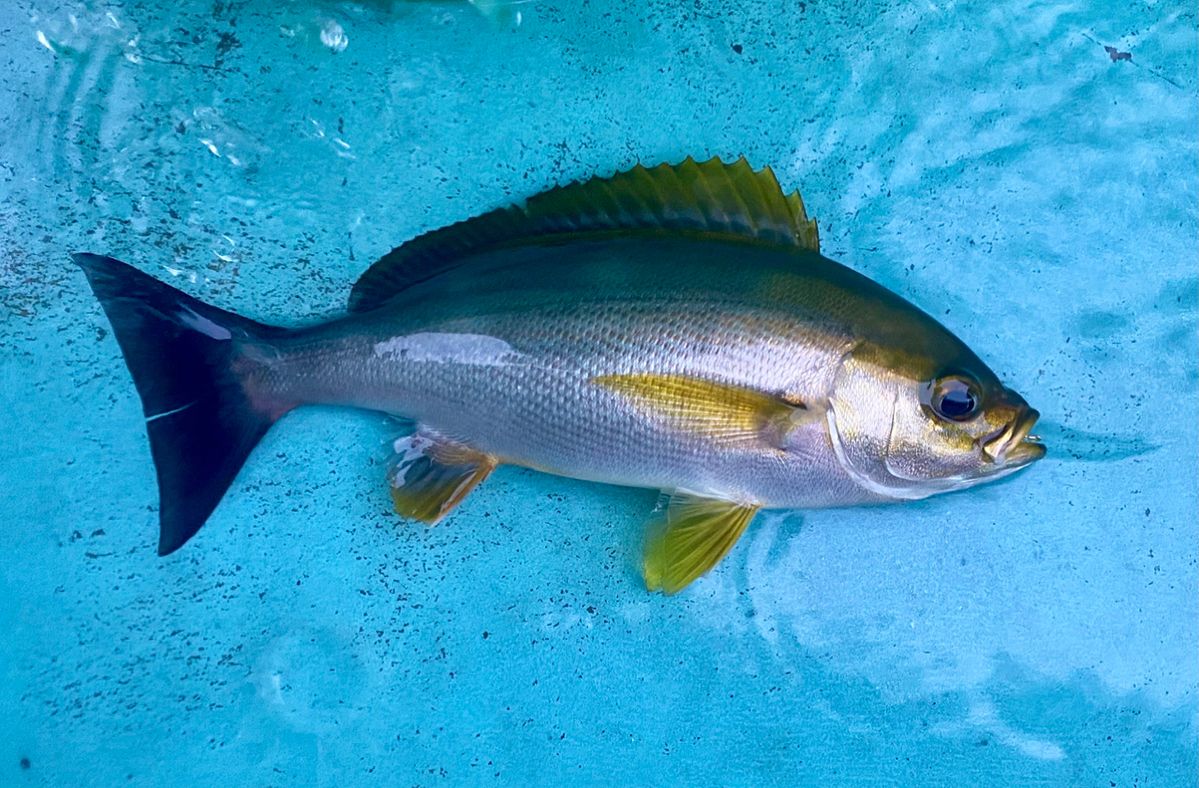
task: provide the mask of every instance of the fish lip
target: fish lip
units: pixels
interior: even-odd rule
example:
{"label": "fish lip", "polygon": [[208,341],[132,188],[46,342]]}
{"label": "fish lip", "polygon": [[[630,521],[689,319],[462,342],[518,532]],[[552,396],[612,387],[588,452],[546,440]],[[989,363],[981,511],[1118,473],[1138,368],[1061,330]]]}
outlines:
{"label": "fish lip", "polygon": [[1004,468],[1021,467],[1042,458],[1047,452],[1039,437],[1029,434],[1040,416],[1037,410],[1025,406],[1020,414],[1005,427],[985,437],[982,442],[983,452],[997,465]]}

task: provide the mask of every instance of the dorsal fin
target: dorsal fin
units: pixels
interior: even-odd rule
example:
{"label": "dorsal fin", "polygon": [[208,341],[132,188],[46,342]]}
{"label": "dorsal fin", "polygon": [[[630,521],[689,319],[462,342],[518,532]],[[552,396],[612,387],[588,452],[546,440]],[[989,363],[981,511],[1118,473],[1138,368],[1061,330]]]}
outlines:
{"label": "dorsal fin", "polygon": [[506,207],[420,236],[396,248],[372,265],[354,285],[348,310],[358,312],[376,308],[406,288],[458,266],[459,259],[484,250],[526,243],[533,239],[610,232],[638,232],[689,231],[745,241],[789,246],[819,251],[816,223],[808,219],[798,191],[785,196],[769,166],[755,172],[744,157],[729,165],[716,158],[700,163],[689,157],[678,165],[662,164],[650,169],[640,165],[608,178],[597,178],[552,189],[528,199],[526,205]]}

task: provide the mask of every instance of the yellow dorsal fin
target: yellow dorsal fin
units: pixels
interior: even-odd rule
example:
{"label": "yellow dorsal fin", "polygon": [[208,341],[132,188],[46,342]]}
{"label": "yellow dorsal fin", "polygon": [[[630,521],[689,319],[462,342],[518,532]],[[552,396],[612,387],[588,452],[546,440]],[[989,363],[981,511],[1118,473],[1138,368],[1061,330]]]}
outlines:
{"label": "yellow dorsal fin", "polygon": [[652,591],[660,590],[668,594],[676,593],[707,572],[721,560],[738,540],[757,510],[757,506],[699,497],[683,493],[675,493],[651,523],[644,554],[644,575],[647,588]]}
{"label": "yellow dorsal fin", "polygon": [[470,491],[488,476],[498,463],[494,457],[467,446],[447,440],[429,433],[418,432],[395,441],[395,453],[387,475],[396,512],[402,516],[431,524],[438,522],[462,501]]}
{"label": "yellow dorsal fin", "polygon": [[779,449],[790,430],[814,418],[822,418],[822,413],[807,409],[801,402],[743,387],[686,376],[635,373],[598,376],[592,380],[599,385],[627,396],[653,416],[664,420],[679,430],[694,433],[724,444],[768,445]]}
{"label": "yellow dorsal fin", "polygon": [[819,250],[816,222],[808,219],[799,192],[785,195],[769,166],[755,172],[744,157],[728,165],[716,157],[701,163],[689,157],[677,165],[664,164],[648,169],[640,165],[608,178],[595,178],[549,190],[528,199],[526,205],[506,207],[420,236],[396,248],[372,265],[353,286],[348,309],[354,313],[376,308],[407,287],[459,266],[461,259],[486,250],[584,234],[652,232],[689,232],[714,237]]}

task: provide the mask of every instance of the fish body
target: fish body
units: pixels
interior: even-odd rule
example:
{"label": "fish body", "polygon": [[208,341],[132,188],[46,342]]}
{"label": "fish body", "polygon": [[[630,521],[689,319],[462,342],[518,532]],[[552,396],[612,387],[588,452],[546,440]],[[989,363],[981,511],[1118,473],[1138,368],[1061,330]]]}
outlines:
{"label": "fish body", "polygon": [[[346,317],[294,331],[265,327],[212,308],[107,258],[79,256],[121,340],[146,408],[163,501],[163,548],[176,549],[202,525],[255,441],[280,415],[301,404],[322,403],[372,409],[412,421],[416,432],[398,442],[388,481],[399,513],[432,522],[445,515],[499,464],[514,464],[576,478],[662,490],[672,497],[656,518],[645,555],[649,587],[676,592],[720,559],[759,509],[843,506],[919,498],[1005,476],[1041,457],[1045,449],[1027,435],[1037,416],[1018,395],[1002,386],[985,364],[938,322],[885,288],[822,255],[797,195],[784,197],[768,171],[754,173],[746,163],[687,162],[567,187],[411,242],[379,261],[356,285]],[[164,394],[161,371],[139,373],[146,315],[156,314],[184,324],[180,336],[192,344],[206,337],[207,368],[228,369],[216,393],[208,392],[199,372]],[[199,468],[218,466],[214,482],[175,484],[173,466],[196,467],[195,446],[172,445],[194,419],[249,419],[236,439],[200,448]],[[194,346],[173,351],[195,358]]]}
{"label": "fish body", "polygon": [[[853,345],[854,316],[827,311],[821,319],[804,318],[798,300],[815,298],[809,310],[820,310],[819,279],[804,269],[836,265],[822,258],[796,261],[797,252],[690,239],[617,239],[505,251],[409,289],[379,309],[306,332],[283,346],[283,361],[263,371],[265,396],[302,402],[329,402],[387,412],[414,420],[428,430],[482,450],[503,462],[614,484],[688,491],[775,507],[845,506],[878,498],[854,483],[835,460],[825,424],[815,420],[799,426],[786,453],[758,441],[741,444],[650,417],[636,399],[596,382],[607,375],[640,375],[708,379],[733,387],[783,393],[801,402],[826,401],[839,359]],[[762,303],[767,288],[777,296],[783,287],[791,287],[797,302]],[[737,263],[748,264],[745,276],[728,277]],[[685,265],[662,266],[662,259],[685,260]],[[830,291],[827,306],[839,307]]]}

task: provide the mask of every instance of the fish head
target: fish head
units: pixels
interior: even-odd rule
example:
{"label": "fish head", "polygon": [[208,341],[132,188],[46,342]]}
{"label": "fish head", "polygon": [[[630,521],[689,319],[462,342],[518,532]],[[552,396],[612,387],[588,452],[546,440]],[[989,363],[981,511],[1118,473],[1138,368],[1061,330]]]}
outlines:
{"label": "fish head", "polygon": [[1003,385],[995,374],[958,340],[938,326],[931,340],[901,350],[877,343],[864,342],[846,354],[838,371],[828,413],[829,434],[839,461],[848,473],[870,491],[887,499],[918,499],[1006,477],[1043,457],[1046,449],[1031,431],[1039,415],[1019,394]]}

